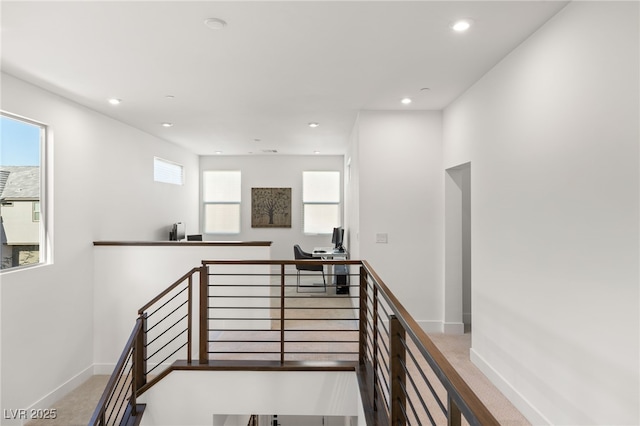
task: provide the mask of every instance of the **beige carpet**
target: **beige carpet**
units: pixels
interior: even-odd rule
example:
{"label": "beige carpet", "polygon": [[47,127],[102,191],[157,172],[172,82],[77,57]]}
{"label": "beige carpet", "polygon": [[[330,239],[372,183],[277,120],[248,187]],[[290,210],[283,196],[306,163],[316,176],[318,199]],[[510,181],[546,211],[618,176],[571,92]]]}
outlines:
{"label": "beige carpet", "polygon": [[107,375],[97,375],[91,377],[81,385],[69,393],[50,408],[56,410],[57,417],[54,419],[33,420],[27,423],[26,426],[85,426],[87,425],[106,386],[109,378]]}
{"label": "beige carpet", "polygon": [[471,333],[466,333],[463,335],[451,335],[439,333],[430,333],[429,337],[446,357],[455,369],[476,394],[479,398],[489,409],[502,426],[526,426],[531,424],[470,360],[471,337]]}

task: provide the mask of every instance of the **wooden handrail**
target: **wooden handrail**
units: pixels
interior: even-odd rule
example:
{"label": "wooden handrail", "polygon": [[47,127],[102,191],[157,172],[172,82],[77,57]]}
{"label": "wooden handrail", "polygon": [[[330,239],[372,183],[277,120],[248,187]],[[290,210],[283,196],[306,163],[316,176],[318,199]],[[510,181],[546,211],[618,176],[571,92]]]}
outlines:
{"label": "wooden handrail", "polygon": [[367,261],[362,261],[364,268],[373,278],[383,296],[387,301],[408,335],[418,342],[417,348],[434,370],[441,372],[441,381],[453,401],[467,419],[472,419],[469,423],[481,425],[499,425],[497,420],[480,400],[433,342],[393,294]]}
{"label": "wooden handrail", "polygon": [[[407,341],[412,341],[422,357],[438,378],[447,393],[447,414],[450,424],[459,424],[461,414],[465,417],[471,425],[498,425],[498,422],[387,286],[367,261],[352,260],[203,260],[201,266],[192,269],[139,310],[139,317],[93,416],[90,426],[99,425],[104,418],[105,408],[131,353],[135,347],[146,347],[145,341],[139,337],[145,332],[146,310],[158,302],[187,279],[187,324],[187,361],[175,361],[172,367],[164,370],[147,384],[146,379],[146,357],[139,352],[133,358],[133,381],[131,402],[135,403],[135,397],[149,388],[175,369],[185,369],[200,370],[210,368],[236,369],[265,368],[264,362],[258,367],[249,361],[209,360],[208,344],[209,295],[209,267],[213,265],[279,265],[280,285],[280,332],[279,365],[267,363],[269,368],[286,370],[293,368],[306,368],[323,369],[319,364],[302,361],[285,361],[284,328],[285,285],[286,265],[309,264],[334,265],[359,265],[359,271],[354,274],[359,276],[358,295],[352,296],[359,300],[359,331],[356,325],[359,338],[354,342],[358,347],[356,355],[359,361],[353,364],[361,375],[371,366],[373,382],[366,385],[372,408],[380,415],[388,415],[401,424],[404,420],[407,399],[404,376],[407,372],[405,365],[405,346]],[[191,310],[193,277],[195,272],[199,272],[199,286],[200,306],[194,305],[199,323],[199,342],[191,342],[192,315]],[[385,368],[386,361],[377,354],[388,349],[391,369],[389,388],[385,390],[378,372]],[[191,363],[191,343],[199,344],[199,363]],[[232,273],[228,274],[215,272],[211,275],[224,276],[255,276],[272,274]],[[326,369],[346,366],[337,360],[333,365],[326,363]],[[368,338],[373,346],[373,356],[369,356]],[[388,333],[389,347],[385,349],[385,336],[381,333]],[[392,323],[388,331],[384,324],[387,318]],[[385,402],[385,392],[391,393],[390,401]],[[144,380],[139,376],[141,368],[145,375]],[[445,407],[438,401],[443,412]],[[382,407],[388,402],[390,407]]]}
{"label": "wooden handrail", "polygon": [[138,310],[138,314],[140,315],[146,311],[150,307],[161,299],[183,282],[189,278],[195,273],[200,271],[200,268],[194,267],[171,285],[161,293],[145,305]]}
{"label": "wooden handrail", "polygon": [[[323,265],[361,265],[363,261],[357,260],[345,260],[301,259],[299,260],[203,260],[201,264],[206,265],[279,265],[311,264],[314,265],[318,264]],[[242,274],[246,276],[251,274]]]}
{"label": "wooden handrail", "polygon": [[138,318],[130,336],[127,341],[114,370],[101,397],[89,423],[89,426],[95,426],[104,424],[104,420],[105,410],[111,395],[114,390],[119,378],[125,367],[126,363],[138,337],[142,330],[142,319]]}

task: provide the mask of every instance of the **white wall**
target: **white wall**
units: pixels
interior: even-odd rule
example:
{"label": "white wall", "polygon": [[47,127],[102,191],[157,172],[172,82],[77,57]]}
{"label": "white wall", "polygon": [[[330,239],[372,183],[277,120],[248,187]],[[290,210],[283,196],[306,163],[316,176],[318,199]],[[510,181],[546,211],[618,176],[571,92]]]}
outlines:
{"label": "white wall", "polygon": [[473,359],[535,424],[639,424],[639,278],[638,274],[639,160],[639,39],[637,2],[573,2],[506,58],[444,112],[445,168],[471,161],[472,213]]}
{"label": "white wall", "polygon": [[[248,156],[203,156],[200,160],[201,171],[210,170],[241,170],[242,178],[241,234],[231,235],[207,234],[206,238],[210,240],[272,241],[272,258],[278,260],[293,259],[293,244],[299,244],[304,250],[309,251],[318,246],[331,246],[331,235],[307,235],[303,234],[302,213],[302,171],[340,171],[343,176],[343,156]],[[292,228],[251,228],[251,191],[252,187],[281,187],[292,188]],[[326,230],[329,234],[332,229]]]}
{"label": "white wall", "polygon": [[[94,272],[93,324],[94,330],[94,374],[111,374],[129,336],[135,324],[138,310],[193,268],[201,266],[201,260],[222,259],[270,259],[270,246],[237,246],[199,245],[182,243],[181,247],[163,246],[96,246],[94,250],[95,267]],[[198,335],[199,325],[197,320],[199,313],[199,274],[195,274],[192,286],[192,306],[194,318],[192,325],[192,352],[194,360],[198,358],[199,342]],[[224,272],[248,273],[259,274],[269,274],[269,266],[253,266],[249,267],[227,267]],[[259,275],[251,278],[251,284],[269,286],[269,277]],[[186,359],[186,348],[163,363],[170,364],[176,359]],[[156,314],[155,320],[150,320],[149,328],[170,311],[168,307]],[[171,352],[164,351],[150,361],[149,369],[154,368],[151,364],[159,362]],[[168,300],[164,299],[146,311],[150,315]],[[239,315],[247,317],[246,311],[239,314],[229,309],[225,316]],[[165,343],[164,339],[160,339],[149,352],[154,351]],[[269,303],[269,299],[251,301],[257,306]],[[265,311],[256,310],[253,315],[261,317]],[[252,294],[269,290],[252,288]],[[178,297],[175,302],[179,304],[185,301],[184,297]],[[167,339],[175,337],[175,333],[167,333]],[[210,266],[210,273],[216,272],[216,267]],[[249,279],[245,276],[241,283],[246,284]],[[211,306],[221,301],[210,301]],[[181,316],[185,311],[185,307],[179,311]],[[252,325],[257,326],[260,322],[255,320]],[[185,282],[179,289],[187,287]]]}
{"label": "white wall", "polygon": [[[443,268],[443,209],[444,174],[442,163],[441,113],[425,111],[414,112],[366,111],[359,114],[357,136],[357,158],[359,190],[358,208],[359,214],[359,245],[360,257],[369,261],[373,267],[415,319],[427,330],[442,330]],[[388,244],[376,243],[376,236],[380,233],[388,234]]]}
{"label": "white wall", "polygon": [[344,241],[349,250],[351,258],[356,259],[362,259],[360,252],[359,229],[360,231],[360,216],[359,205],[360,199],[359,188],[360,184],[359,175],[359,119],[357,119],[351,134],[348,149],[345,158],[344,174],[345,190],[345,228]]}
{"label": "white wall", "polygon": [[358,416],[358,425],[365,425],[364,416],[355,372],[324,372],[300,371],[294,372],[264,371],[175,371],[167,376],[139,398],[138,402],[147,404],[141,425],[157,426],[166,425],[201,425],[212,424],[214,415],[231,414],[338,416]]}
{"label": "white wall", "polygon": [[[47,406],[90,374],[93,361],[93,241],[99,239],[131,239],[148,240],[164,238],[166,226],[177,219],[196,224],[198,216],[198,158],[191,153],[7,75],[2,73],[1,100],[3,110],[48,124],[53,138],[51,145],[51,189],[53,228],[53,264],[17,271],[1,273],[1,297],[2,363],[1,367],[2,409],[15,409]],[[153,155],[160,156],[183,164],[186,168],[186,185],[178,187],[153,183]]]}

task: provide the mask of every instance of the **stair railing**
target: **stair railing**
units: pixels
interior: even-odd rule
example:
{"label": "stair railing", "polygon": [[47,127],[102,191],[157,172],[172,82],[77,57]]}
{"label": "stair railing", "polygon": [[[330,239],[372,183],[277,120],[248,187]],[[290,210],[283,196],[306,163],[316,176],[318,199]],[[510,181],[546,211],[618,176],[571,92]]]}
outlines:
{"label": "stair railing", "polygon": [[[202,262],[202,266],[194,268],[139,310],[135,326],[89,425],[135,425],[145,407],[135,401],[137,397],[174,370],[232,369],[261,369],[356,370],[368,425],[461,425],[463,416],[470,425],[497,426],[497,421],[367,262],[348,260],[259,261],[221,260]],[[338,264],[349,267],[347,293],[338,295],[338,283],[344,284],[344,277],[329,273],[330,283],[326,288],[333,294],[323,296],[343,301],[340,309],[355,314],[337,325],[331,325],[325,306],[300,308],[291,305],[291,300],[298,299],[295,267],[297,262],[321,263],[335,271]],[[317,310],[318,318],[302,318],[295,315],[296,309]],[[236,332],[251,332],[253,340],[232,336]],[[311,346],[321,344],[321,350],[296,349],[302,344]],[[194,276],[199,273],[199,290],[194,292]],[[192,346],[199,349],[197,361],[192,359]],[[310,355],[314,361],[308,364],[302,357]],[[318,340],[311,336],[317,332],[324,336]],[[295,291],[286,293],[289,286],[296,287]],[[226,349],[230,344],[240,348]],[[192,307],[199,309],[195,316]]]}
{"label": "stair railing", "polygon": [[140,418],[145,408],[145,404],[137,404],[136,399],[137,390],[136,381],[135,355],[141,349],[137,345],[142,329],[142,321],[139,317],[136,323],[104,391],[90,421],[88,426],[126,425],[134,423],[136,418]]}
{"label": "stair railing", "polygon": [[499,423],[414,319],[366,261],[362,261],[360,273],[360,379],[365,384],[360,386],[368,391],[363,396],[364,405],[370,408],[368,424],[413,425],[460,425],[463,417],[471,425],[498,425]]}
{"label": "stair railing", "polygon": [[200,268],[193,268],[152,300],[139,309],[136,323],[88,426],[101,426],[114,425],[125,426],[138,424],[145,405],[136,403],[137,397],[169,373],[174,360],[186,358],[190,364],[192,357],[192,306],[194,275],[200,272]]}

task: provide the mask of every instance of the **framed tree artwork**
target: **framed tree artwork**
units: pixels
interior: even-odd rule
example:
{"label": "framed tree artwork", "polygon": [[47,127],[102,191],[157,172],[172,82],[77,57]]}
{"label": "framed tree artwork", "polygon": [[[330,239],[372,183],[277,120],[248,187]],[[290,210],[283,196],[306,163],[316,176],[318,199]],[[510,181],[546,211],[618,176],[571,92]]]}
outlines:
{"label": "framed tree artwork", "polygon": [[251,193],[251,224],[252,228],[278,227],[291,228],[291,188],[252,188]]}

